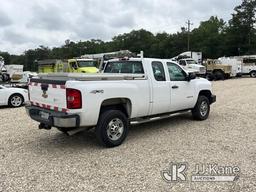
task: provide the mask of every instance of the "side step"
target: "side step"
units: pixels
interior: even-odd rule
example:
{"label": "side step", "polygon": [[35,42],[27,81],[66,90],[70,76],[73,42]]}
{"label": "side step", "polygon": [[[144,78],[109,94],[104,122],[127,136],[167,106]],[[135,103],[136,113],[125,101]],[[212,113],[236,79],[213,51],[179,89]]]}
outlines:
{"label": "side step", "polygon": [[132,119],[130,122],[131,125],[143,124],[144,123],[156,121],[163,119],[166,119],[171,117],[178,116],[182,114],[190,113],[190,110],[187,110],[178,112],[175,113],[165,114],[157,116],[145,118],[140,118]]}

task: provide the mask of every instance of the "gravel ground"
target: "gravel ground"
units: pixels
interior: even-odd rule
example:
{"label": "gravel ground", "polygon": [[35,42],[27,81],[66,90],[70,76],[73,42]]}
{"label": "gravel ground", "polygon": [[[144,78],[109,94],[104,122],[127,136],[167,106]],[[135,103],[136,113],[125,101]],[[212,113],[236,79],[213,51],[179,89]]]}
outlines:
{"label": "gravel ground", "polygon": [[[256,105],[256,79],[245,78],[223,81],[213,82],[214,91],[217,96],[217,103],[212,106],[209,119],[202,122],[193,121],[190,115],[185,115],[165,120],[132,127],[125,143],[119,147],[110,149],[100,147],[97,143],[93,132],[85,132],[69,137],[54,129],[50,131],[37,129],[37,123],[29,119],[23,108],[16,109],[0,108],[1,127],[0,138],[0,191],[181,191],[196,192],[205,191],[209,192],[224,191],[228,192],[239,191],[256,191]],[[171,162],[185,162],[189,163],[188,175],[194,170],[194,166],[199,163],[216,163],[223,166],[239,166],[241,170],[240,177],[236,182],[217,183],[207,182],[191,182],[189,176],[187,181],[182,183],[170,184],[164,181],[161,177],[160,171],[167,169]]]}

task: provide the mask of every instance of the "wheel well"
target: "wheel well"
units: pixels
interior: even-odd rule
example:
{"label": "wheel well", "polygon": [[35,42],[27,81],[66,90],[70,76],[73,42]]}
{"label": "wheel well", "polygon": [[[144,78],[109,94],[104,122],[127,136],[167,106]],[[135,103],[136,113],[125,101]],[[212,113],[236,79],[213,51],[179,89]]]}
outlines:
{"label": "wheel well", "polygon": [[250,73],[251,75],[252,72],[256,72],[256,70],[251,70]]}
{"label": "wheel well", "polygon": [[215,69],[214,68],[213,73],[220,71],[219,72],[223,73],[225,72],[221,69]]}
{"label": "wheel well", "polygon": [[127,98],[111,98],[113,99],[108,99],[103,101],[101,105],[100,111],[100,115],[103,112],[111,109],[118,110],[122,111],[127,117],[130,117],[131,115],[132,106],[131,105],[131,101]]}
{"label": "wheel well", "polygon": [[203,90],[199,92],[199,96],[202,95],[207,97],[211,104],[212,96],[211,98],[212,94],[210,90]]}

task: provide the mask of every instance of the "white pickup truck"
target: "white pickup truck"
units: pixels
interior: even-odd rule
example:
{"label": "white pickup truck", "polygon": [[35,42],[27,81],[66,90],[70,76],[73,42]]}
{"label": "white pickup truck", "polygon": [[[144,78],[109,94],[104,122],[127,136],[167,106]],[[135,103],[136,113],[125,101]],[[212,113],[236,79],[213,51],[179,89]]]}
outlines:
{"label": "white pickup truck", "polygon": [[206,75],[206,67],[200,64],[199,64],[194,60],[190,58],[187,58],[183,59],[177,60],[179,61],[177,62],[187,70],[189,71],[193,71],[198,75],[202,77],[205,77]]}
{"label": "white pickup truck", "polygon": [[198,78],[192,73],[188,73],[181,67],[177,64],[169,60],[145,58],[129,58],[124,59],[115,59],[108,61],[103,74],[41,74],[36,78],[32,78],[29,84],[29,89],[30,105],[26,106],[27,113],[34,120],[40,122],[39,128],[44,129],[51,129],[51,127],[56,127],[61,131],[71,134],[84,129],[95,128],[96,135],[100,143],[108,147],[112,147],[120,145],[126,138],[130,124],[137,124],[170,117],[185,112],[192,111],[193,119],[202,120],[207,119],[210,111],[210,105],[216,101],[216,96],[212,94],[211,83],[207,80],[202,78]]}

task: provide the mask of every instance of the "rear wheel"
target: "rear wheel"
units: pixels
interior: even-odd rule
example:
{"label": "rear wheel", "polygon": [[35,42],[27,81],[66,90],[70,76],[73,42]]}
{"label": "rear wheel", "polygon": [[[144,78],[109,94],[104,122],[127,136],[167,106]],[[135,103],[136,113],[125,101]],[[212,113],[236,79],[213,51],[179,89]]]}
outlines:
{"label": "rear wheel", "polygon": [[250,75],[252,78],[256,78],[256,71],[252,71],[250,74]]}
{"label": "rear wheel", "polygon": [[100,115],[100,117],[98,123],[95,130],[98,141],[105,146],[110,147],[114,147],[119,145],[122,144],[126,137],[128,133],[128,120],[125,114],[122,112],[118,110],[109,110],[104,112]]}
{"label": "rear wheel", "polygon": [[206,96],[202,95],[199,95],[198,100],[196,104],[196,105],[192,111],[193,118],[197,120],[206,120],[208,118],[210,111],[210,107],[209,100]]}
{"label": "rear wheel", "polygon": [[225,75],[225,79],[230,79],[231,75],[230,77],[230,74],[226,73]]}
{"label": "rear wheel", "polygon": [[214,72],[215,79],[218,80],[224,80],[225,79],[225,75],[222,71],[218,70]]}
{"label": "rear wheel", "polygon": [[19,94],[14,94],[10,96],[8,101],[8,105],[11,107],[19,107],[23,104],[24,100],[23,96]]}
{"label": "rear wheel", "polygon": [[214,79],[214,75],[211,73],[207,73],[206,75],[206,79],[210,81],[213,81]]}

